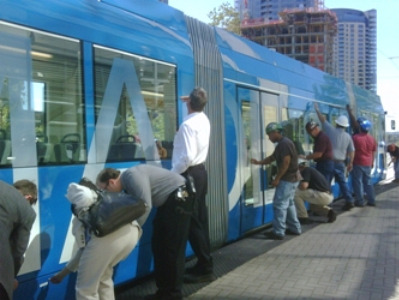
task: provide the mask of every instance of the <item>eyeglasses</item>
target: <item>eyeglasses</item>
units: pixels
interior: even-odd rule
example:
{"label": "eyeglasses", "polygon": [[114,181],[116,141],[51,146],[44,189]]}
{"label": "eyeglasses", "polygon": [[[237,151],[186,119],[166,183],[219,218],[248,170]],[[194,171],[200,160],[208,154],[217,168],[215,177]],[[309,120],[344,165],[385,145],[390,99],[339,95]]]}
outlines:
{"label": "eyeglasses", "polygon": [[31,206],[32,205],[33,205],[37,203],[37,197],[33,197],[32,195],[28,194],[29,195],[24,195],[25,199],[27,199]]}
{"label": "eyeglasses", "polygon": [[104,192],[105,190],[106,192],[109,186],[109,179],[105,184],[105,186],[100,186],[102,187],[99,186],[100,191]]}

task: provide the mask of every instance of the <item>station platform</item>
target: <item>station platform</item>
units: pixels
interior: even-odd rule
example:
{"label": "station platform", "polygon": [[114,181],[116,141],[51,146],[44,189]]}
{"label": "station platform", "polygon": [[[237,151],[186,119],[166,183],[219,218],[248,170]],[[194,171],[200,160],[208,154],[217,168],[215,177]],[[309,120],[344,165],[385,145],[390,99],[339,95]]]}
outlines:
{"label": "station platform", "polygon": [[[302,226],[303,233],[299,236],[288,236],[282,241],[265,240],[264,234],[269,228],[256,232],[213,253],[216,280],[210,283],[192,284],[185,284],[183,292],[186,299],[193,300],[230,299],[234,300],[267,299],[288,299],[318,300],[324,299],[395,300],[399,299],[399,184],[387,181],[375,186],[377,201],[376,207],[355,208],[346,212],[341,211],[343,200],[335,201],[332,208],[339,214],[335,223],[326,223],[323,217],[311,217],[316,221],[312,224]],[[138,299],[155,292],[155,284],[151,277],[116,291],[117,300]],[[196,262],[190,261],[188,267]]]}

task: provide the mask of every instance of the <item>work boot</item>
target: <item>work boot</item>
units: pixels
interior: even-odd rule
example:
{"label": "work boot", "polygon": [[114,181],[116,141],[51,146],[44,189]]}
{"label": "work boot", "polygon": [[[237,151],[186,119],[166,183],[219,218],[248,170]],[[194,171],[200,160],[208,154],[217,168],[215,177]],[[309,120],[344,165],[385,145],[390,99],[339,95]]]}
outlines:
{"label": "work boot", "polygon": [[328,223],[333,223],[336,219],[337,216],[334,210],[332,209],[330,209],[327,216],[328,218]]}
{"label": "work boot", "polygon": [[313,219],[312,221],[309,217],[299,217],[298,219],[301,225],[306,225],[311,224],[313,223]]}
{"label": "work boot", "polygon": [[342,208],[343,211],[347,211],[351,210],[354,206],[354,204],[350,202],[346,202],[344,206]]}

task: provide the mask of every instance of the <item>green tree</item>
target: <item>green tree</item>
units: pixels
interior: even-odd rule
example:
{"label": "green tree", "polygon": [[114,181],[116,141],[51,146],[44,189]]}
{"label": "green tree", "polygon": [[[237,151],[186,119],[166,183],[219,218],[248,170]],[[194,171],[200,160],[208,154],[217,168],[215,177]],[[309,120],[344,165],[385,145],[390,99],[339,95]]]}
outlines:
{"label": "green tree", "polygon": [[240,21],[239,14],[229,2],[222,3],[218,8],[215,8],[207,14],[211,21],[209,25],[220,27],[237,34],[240,35],[241,31],[240,30]]}

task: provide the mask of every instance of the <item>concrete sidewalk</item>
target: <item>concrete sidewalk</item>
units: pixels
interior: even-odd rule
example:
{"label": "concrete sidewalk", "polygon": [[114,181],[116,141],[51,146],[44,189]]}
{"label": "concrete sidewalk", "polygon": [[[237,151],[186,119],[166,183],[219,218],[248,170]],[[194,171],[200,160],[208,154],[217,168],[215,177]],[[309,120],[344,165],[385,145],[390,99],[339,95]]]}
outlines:
{"label": "concrete sidewalk", "polygon": [[[391,183],[384,186],[376,186],[377,198],[377,207],[355,208],[348,212],[341,213],[335,223],[312,226],[308,229],[304,226],[305,231],[302,235],[281,241],[270,241],[270,243],[277,243],[275,247],[231,271],[186,298],[191,300],[198,299],[235,299],[239,300],[252,299],[299,299],[308,300],[335,299],[366,300],[399,299],[397,289],[399,274],[399,185]],[[333,206],[342,206],[342,202]],[[340,207],[334,208],[338,211]]]}

